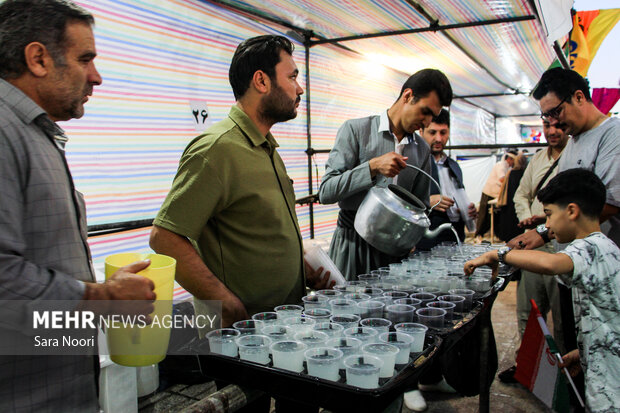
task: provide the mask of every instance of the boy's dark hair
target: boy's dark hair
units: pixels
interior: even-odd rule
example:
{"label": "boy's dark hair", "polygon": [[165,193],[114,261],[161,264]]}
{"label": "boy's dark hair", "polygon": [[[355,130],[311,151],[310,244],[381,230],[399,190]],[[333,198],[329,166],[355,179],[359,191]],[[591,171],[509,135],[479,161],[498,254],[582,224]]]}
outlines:
{"label": "boy's dark hair", "polygon": [[446,125],[450,128],[450,114],[447,110],[442,108],[440,112],[437,116],[433,118],[432,122],[441,125]]}
{"label": "boy's dark hair", "polygon": [[68,23],[79,22],[89,25],[94,25],[94,18],[88,11],[68,0],[8,0],[0,4],[0,79],[12,79],[21,76],[27,69],[24,50],[27,45],[33,42],[40,42],[46,47],[56,65],[65,66],[65,51],[67,46],[66,29]]}
{"label": "boy's dark hair", "polygon": [[565,207],[570,203],[574,203],[578,205],[583,214],[591,218],[595,218],[599,217],[603,209],[606,199],[606,188],[600,179],[592,172],[588,170],[580,168],[575,168],[564,171],[555,176],[537,195],[538,200],[544,204],[555,204],[561,207]]}
{"label": "boy's dark hair", "polygon": [[558,99],[563,100],[570,98],[577,90],[581,90],[587,101],[591,101],[588,81],[575,71],[557,67],[548,70],[544,72],[538,84],[533,92],[533,97],[537,100],[539,100],[552,91]]}
{"label": "boy's dark hair", "polygon": [[229,80],[236,100],[240,99],[247,91],[254,73],[259,70],[265,72],[273,81],[275,78],[275,67],[280,61],[280,53],[283,49],[287,54],[292,55],[294,47],[290,40],[282,36],[272,35],[264,35],[248,39],[239,44],[233,56],[229,71]]}
{"label": "boy's dark hair", "polygon": [[448,78],[440,71],[436,69],[423,69],[410,76],[404,84],[401,90],[399,97],[400,98],[406,89],[411,89],[416,100],[427,97],[432,91],[436,92],[439,98],[440,104],[443,106],[450,106],[452,99],[453,92]]}

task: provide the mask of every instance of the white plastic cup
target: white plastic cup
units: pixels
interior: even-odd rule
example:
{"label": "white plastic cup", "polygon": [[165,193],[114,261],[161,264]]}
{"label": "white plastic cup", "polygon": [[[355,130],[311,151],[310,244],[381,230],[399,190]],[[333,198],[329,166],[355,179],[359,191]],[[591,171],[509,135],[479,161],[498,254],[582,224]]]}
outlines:
{"label": "white plastic cup", "polygon": [[356,314],[359,312],[356,301],[345,299],[337,298],[330,301],[331,310],[333,315],[352,314]]}
{"label": "white plastic cup", "polygon": [[206,334],[209,344],[210,352],[231,357],[237,357],[238,349],[235,339],[241,335],[238,330],[229,328],[219,329],[210,332]]}
{"label": "white plastic cup", "polygon": [[440,308],[446,310],[445,321],[452,321],[454,318],[454,309],[456,306],[456,304],[451,302],[443,301],[434,301],[436,302],[431,302],[427,304],[428,309],[429,308]]}
{"label": "white plastic cup", "polygon": [[407,364],[409,361],[409,357],[411,346],[413,342],[413,338],[407,334],[403,332],[387,332],[379,334],[378,338],[380,343],[390,344],[395,346],[399,348],[399,353],[397,354],[395,363],[398,365],[403,364]]}
{"label": "white plastic cup", "polygon": [[386,318],[393,322],[394,324],[404,322],[413,322],[415,307],[409,305],[403,304],[393,304],[386,307],[387,315]]}
{"label": "white plastic cup", "polygon": [[279,320],[282,320],[288,317],[297,316],[301,316],[304,307],[298,305],[289,304],[277,306],[273,309],[276,313]]}
{"label": "white plastic cup", "polygon": [[246,320],[243,320],[233,323],[232,327],[240,332],[241,335],[256,335],[261,334],[262,330],[264,326],[263,322],[259,320],[250,319]]}
{"label": "white plastic cup", "polygon": [[430,328],[443,328],[444,324],[444,319],[446,314],[446,310],[439,308],[426,307],[416,310],[416,314],[418,318],[419,323],[423,324]]}
{"label": "white plastic cup", "polygon": [[306,345],[308,349],[325,346],[326,343],[329,337],[326,333],[314,330],[309,330],[311,331],[306,331],[295,334],[294,340],[302,343]]}
{"label": "white plastic cup", "polygon": [[329,321],[332,314],[331,310],[324,308],[312,308],[304,310],[303,315],[304,317],[314,319],[316,322]]}
{"label": "white plastic cup", "polygon": [[275,312],[263,312],[252,315],[251,319],[256,320],[263,322],[263,328],[269,325],[272,325],[276,324],[277,320],[278,320],[277,315]]}
{"label": "white plastic cup", "polygon": [[366,389],[371,389],[379,387],[379,374],[383,364],[382,360],[375,356],[368,354],[364,354],[362,355],[352,355],[345,358],[344,363],[346,370],[346,383],[351,386]]}
{"label": "white plastic cup", "polygon": [[320,290],[316,291],[316,295],[327,297],[331,300],[332,299],[342,296],[343,294],[342,292],[337,290],[331,289],[322,289],[324,290]]}
{"label": "white plastic cup", "polygon": [[350,337],[355,338],[365,343],[363,344],[376,342],[378,334],[376,330],[372,328],[366,327],[352,327],[344,330],[344,337]]}
{"label": "white plastic cup", "polygon": [[313,294],[302,297],[302,301],[304,305],[304,309],[307,310],[319,308],[329,308],[329,303],[330,298],[326,296],[317,294]]}
{"label": "white plastic cup", "polygon": [[302,315],[285,318],[281,320],[281,324],[286,326],[290,329],[289,334],[294,336],[295,334],[303,332],[308,332],[312,330],[314,325],[317,322],[313,319]]}
{"label": "white plastic cup", "polygon": [[399,299],[395,299],[392,304],[403,304],[410,305],[416,308],[416,309],[421,307],[423,306],[422,301],[422,300],[415,298],[403,298]]}
{"label": "white plastic cup", "polygon": [[364,354],[368,354],[379,358],[383,363],[379,373],[379,378],[389,378],[393,376],[396,359],[399,352],[399,348],[393,345],[384,343],[371,343],[367,344],[364,344],[361,349]]}
{"label": "white plastic cup", "polygon": [[332,315],[329,320],[333,323],[342,325],[344,329],[353,327],[358,326],[360,320],[360,316],[355,314],[344,314],[340,315]]}
{"label": "white plastic cup", "polygon": [[273,358],[273,365],[274,367],[299,373],[303,371],[304,354],[307,349],[306,344],[296,341],[289,340],[273,343],[270,348]]}
{"label": "white plastic cup", "polygon": [[317,347],[306,350],[305,355],[308,375],[331,381],[338,381],[340,377],[339,372],[340,361],[343,357],[343,351],[334,348],[324,347]]}
{"label": "white plastic cup", "polygon": [[270,352],[270,345],[273,343],[269,337],[262,335],[243,335],[236,339],[236,343],[238,347],[239,357],[244,360],[264,365],[269,364],[270,360],[269,356]]}
{"label": "white plastic cup", "polygon": [[371,300],[372,300],[377,297],[381,297],[383,295],[384,291],[384,290],[373,286],[369,286],[362,290],[361,293],[369,295]]}
{"label": "white plastic cup", "polygon": [[450,294],[451,295],[443,295],[438,297],[438,301],[450,302],[455,304],[454,312],[456,312],[460,313],[464,312],[466,298],[462,296]]}
{"label": "white plastic cup", "polygon": [[381,277],[379,273],[370,273],[368,274],[361,274],[357,276],[358,280],[366,282],[370,285],[378,283]]}
{"label": "white plastic cup", "polygon": [[461,288],[459,289],[452,289],[447,292],[452,295],[459,295],[465,297],[464,307],[463,312],[467,312],[471,310],[473,301],[473,297],[475,293],[475,291],[468,289]]}
{"label": "white plastic cup", "polygon": [[409,297],[409,293],[402,291],[387,291],[383,293],[383,296],[388,297],[389,297],[393,300],[402,298],[406,298]]}
{"label": "white plastic cup", "polygon": [[281,325],[270,325],[263,328],[262,334],[270,338],[272,342],[272,344],[283,341],[287,341],[291,339],[288,327]]}
{"label": "white plastic cup", "polygon": [[344,329],[342,325],[330,322],[331,321],[326,321],[322,322],[318,322],[312,327],[316,331],[322,332],[326,334],[331,338],[336,338],[342,336]]}
{"label": "white plastic cup", "polygon": [[410,298],[415,298],[421,301],[420,308],[425,307],[428,303],[433,301],[436,300],[436,295],[431,293],[425,292],[417,292],[419,293],[414,293],[410,295]]}
{"label": "white plastic cup", "polygon": [[376,330],[379,335],[388,332],[393,323],[390,320],[382,318],[368,318],[360,320],[360,326],[365,327],[372,328]]}
{"label": "white plastic cup", "polygon": [[369,300],[358,303],[358,308],[360,311],[360,316],[362,319],[369,318],[382,318],[385,305],[383,302],[375,300]]}
{"label": "white plastic cup", "polygon": [[327,341],[326,346],[332,348],[338,349],[343,353],[343,357],[340,361],[339,368],[341,369],[345,369],[344,360],[348,356],[359,353],[363,343],[359,340],[354,338],[348,337],[340,337],[338,338],[332,338]]}
{"label": "white plastic cup", "polygon": [[397,332],[402,332],[408,334],[413,340],[411,344],[410,353],[418,353],[423,351],[426,333],[428,331],[428,327],[422,324],[416,323],[400,323],[393,326]]}

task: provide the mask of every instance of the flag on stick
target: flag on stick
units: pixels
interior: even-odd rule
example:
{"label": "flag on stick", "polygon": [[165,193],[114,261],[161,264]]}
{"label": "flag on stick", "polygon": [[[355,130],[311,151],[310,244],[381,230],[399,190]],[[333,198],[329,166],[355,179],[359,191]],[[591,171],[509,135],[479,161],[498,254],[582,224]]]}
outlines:
{"label": "flag on stick", "polygon": [[583,406],[581,399],[566,369],[564,375],[558,367],[561,356],[558,349],[534,300],[530,300],[532,306],[517,359],[517,367],[514,378],[526,387],[545,404],[557,412],[562,413],[569,411],[569,397],[567,381],[569,381]]}

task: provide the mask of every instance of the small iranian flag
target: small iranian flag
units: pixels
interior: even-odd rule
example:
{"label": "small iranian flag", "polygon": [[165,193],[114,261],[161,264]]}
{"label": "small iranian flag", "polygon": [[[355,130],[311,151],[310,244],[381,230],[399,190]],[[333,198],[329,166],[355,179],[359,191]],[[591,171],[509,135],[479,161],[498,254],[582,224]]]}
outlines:
{"label": "small iranian flag", "polygon": [[517,359],[517,367],[514,377],[550,408],[561,413],[569,411],[569,395],[566,377],[558,366],[559,351],[534,300],[530,300],[532,306]]}

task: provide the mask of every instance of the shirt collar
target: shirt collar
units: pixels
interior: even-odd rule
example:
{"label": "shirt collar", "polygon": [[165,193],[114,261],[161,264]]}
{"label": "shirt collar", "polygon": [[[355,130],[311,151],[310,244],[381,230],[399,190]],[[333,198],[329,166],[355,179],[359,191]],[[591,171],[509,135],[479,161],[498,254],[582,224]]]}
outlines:
{"label": "shirt collar", "polygon": [[[386,132],[390,134],[390,136],[394,136],[390,129],[390,125],[387,110],[384,110],[379,116],[379,126],[377,132],[382,133]],[[416,140],[414,139],[413,134],[407,134],[403,139],[407,139],[406,144],[412,143],[412,142],[417,144]]]}
{"label": "shirt collar", "polygon": [[279,146],[275,139],[270,132],[265,136],[261,134],[257,127],[247,114],[236,105],[233,105],[230,110],[229,115],[230,119],[238,125],[239,127],[248,138],[254,146],[261,146],[267,143],[272,149]]}
{"label": "shirt collar", "polygon": [[[444,165],[447,159],[447,155],[444,153],[442,153],[441,158],[437,161],[434,162],[438,165]],[[431,153],[431,157],[432,155],[434,160],[435,159],[434,157]]]}

